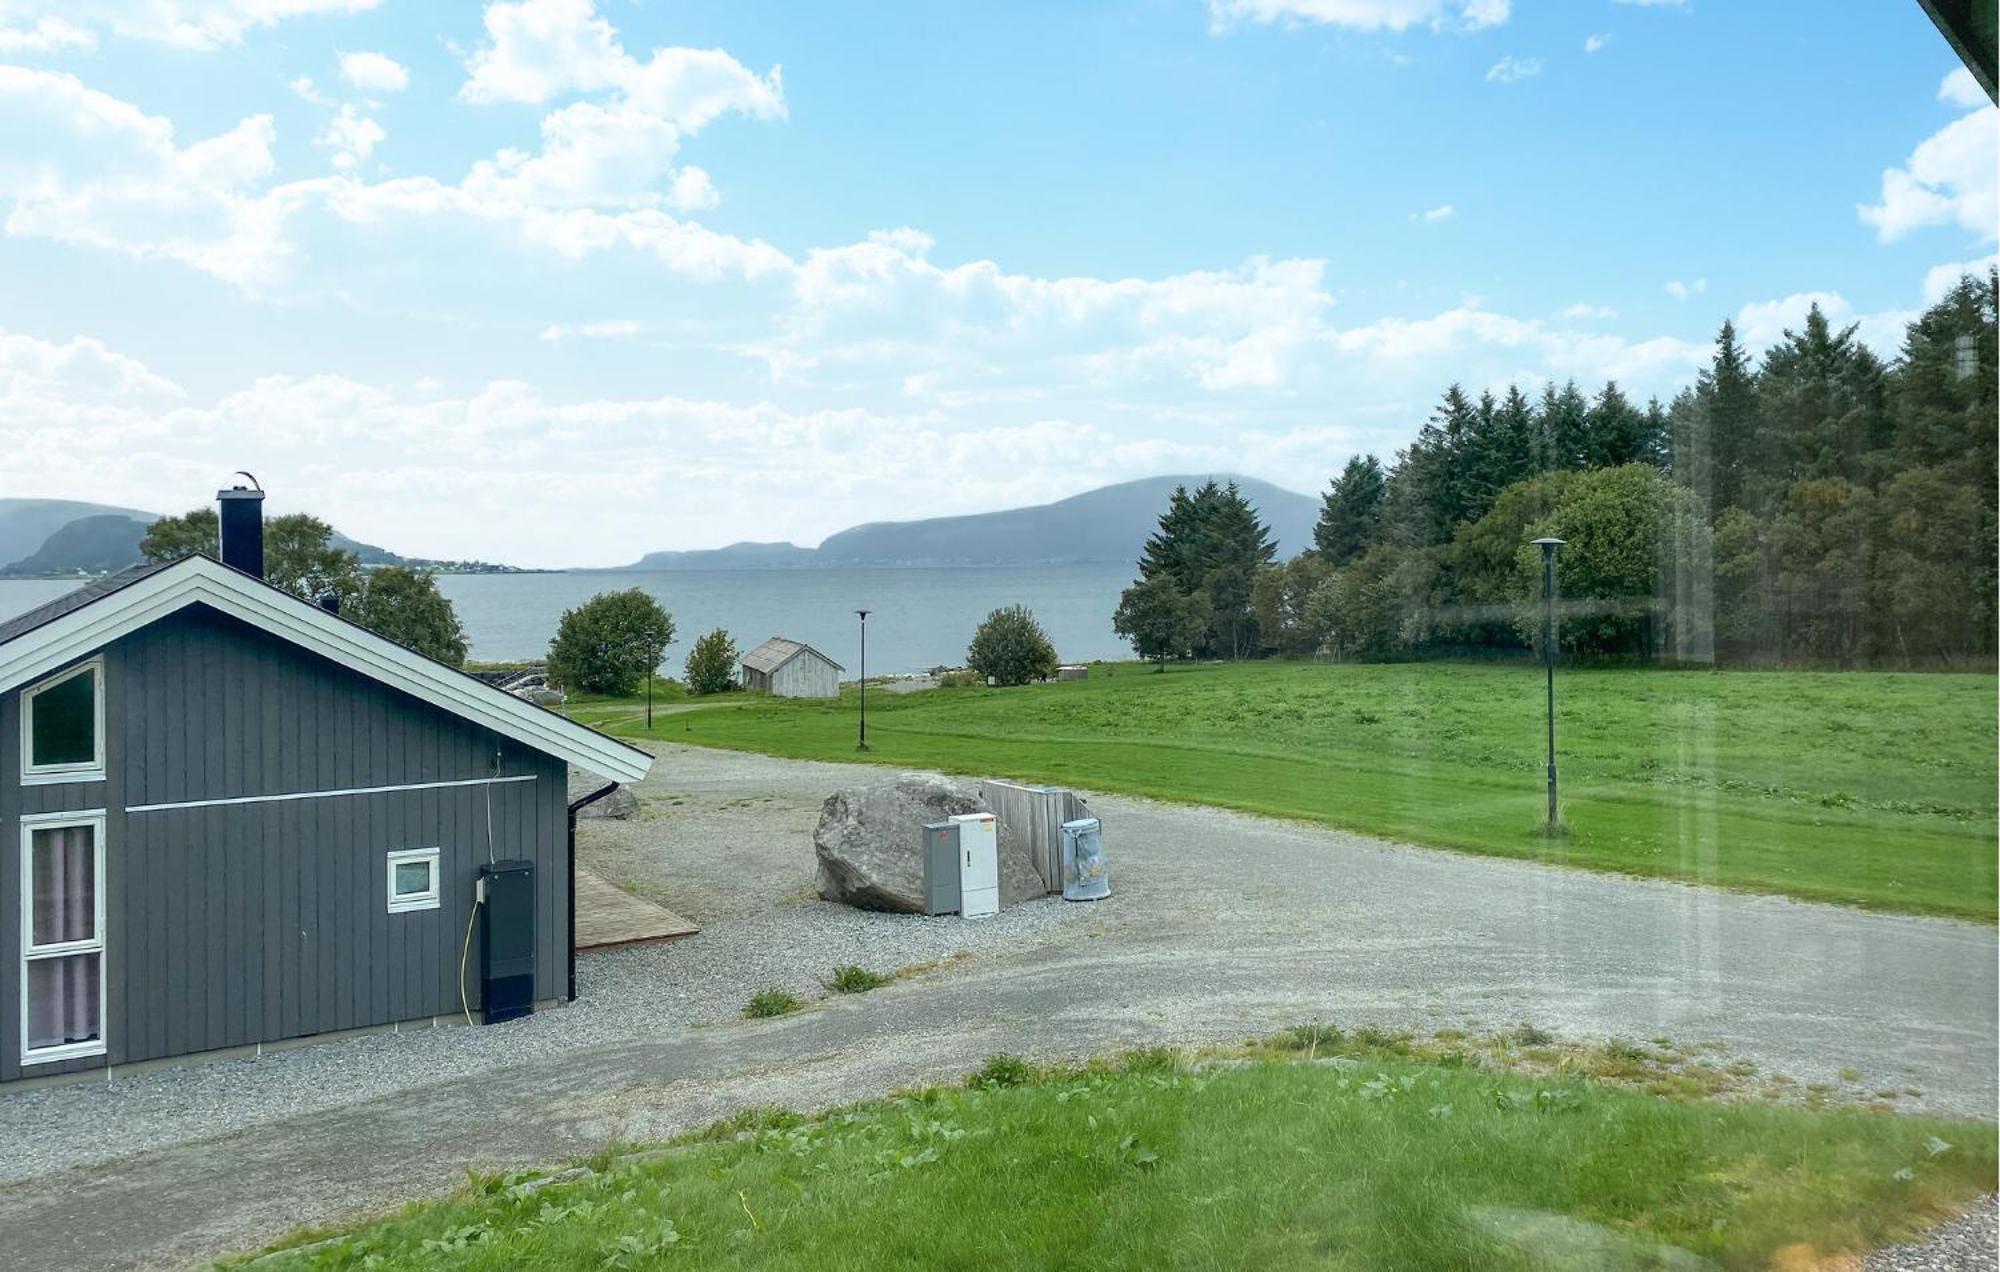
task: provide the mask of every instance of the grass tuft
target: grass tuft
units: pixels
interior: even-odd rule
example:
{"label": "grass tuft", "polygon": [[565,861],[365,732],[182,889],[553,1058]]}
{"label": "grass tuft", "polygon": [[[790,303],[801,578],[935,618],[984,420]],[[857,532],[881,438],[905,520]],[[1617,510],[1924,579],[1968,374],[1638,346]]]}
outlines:
{"label": "grass tuft", "polygon": [[768,1018],[782,1016],[798,1010],[804,1006],[803,1000],[789,991],[778,987],[769,987],[758,991],[752,995],[744,1011],[745,1016],[751,1018]]}
{"label": "grass tuft", "polygon": [[825,987],[831,991],[844,994],[864,993],[881,987],[890,983],[893,977],[872,971],[858,965],[851,964],[837,967],[830,979],[824,982]]}

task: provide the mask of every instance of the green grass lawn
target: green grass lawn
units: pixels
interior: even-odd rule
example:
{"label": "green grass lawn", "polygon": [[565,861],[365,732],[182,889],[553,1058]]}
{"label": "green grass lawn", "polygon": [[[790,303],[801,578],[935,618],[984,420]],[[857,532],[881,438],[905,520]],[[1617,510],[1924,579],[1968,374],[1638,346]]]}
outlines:
{"label": "green grass lawn", "polygon": [[1540,668],[1524,664],[1317,665],[1267,662],[1177,667],[1162,675],[1137,665],[1094,666],[1090,680],[1001,690],[955,689],[868,695],[870,754],[856,756],[854,690],[835,703],[731,696],[671,704],[648,733],[629,702],[578,704],[577,716],[622,734],[803,757],[1029,779],[1310,820],[1430,846],[1673,878],[1880,909],[1995,919],[1996,679],[1991,675],[1565,669],[1558,678],[1558,748],[1567,839],[1536,834],[1544,813],[1544,700]]}
{"label": "green grass lawn", "polygon": [[1186,1067],[1170,1052],[1135,1053],[1120,1062],[1049,1071],[997,1056],[967,1088],[931,1089],[807,1119],[777,1112],[741,1117],[669,1149],[600,1158],[593,1172],[552,1184],[528,1173],[476,1180],[455,1197],[332,1237],[269,1264],[287,1268],[708,1268],[805,1269],[1049,1268],[1613,1269],[1700,1266],[1681,1250],[1728,1267],[1823,1266],[1815,1257],[1901,1241],[1995,1186],[1995,1134],[1992,1125],[1849,1111],[1673,1099],[1561,1075],[1495,1071],[1479,1059],[1315,1043],[1317,1064],[1277,1058],[1265,1047],[1220,1067]]}

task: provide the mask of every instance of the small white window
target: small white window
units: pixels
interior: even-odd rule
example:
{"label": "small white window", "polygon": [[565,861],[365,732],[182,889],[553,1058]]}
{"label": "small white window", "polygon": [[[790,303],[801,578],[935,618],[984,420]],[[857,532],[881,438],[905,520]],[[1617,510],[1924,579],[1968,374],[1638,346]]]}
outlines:
{"label": "small white window", "polygon": [[29,784],[100,780],[105,777],[103,687],[103,663],[95,659],[23,690],[21,697],[21,732],[22,780]]}
{"label": "small white window", "polygon": [[393,913],[439,908],[440,903],[439,874],[439,848],[394,851],[387,853],[387,911]]}

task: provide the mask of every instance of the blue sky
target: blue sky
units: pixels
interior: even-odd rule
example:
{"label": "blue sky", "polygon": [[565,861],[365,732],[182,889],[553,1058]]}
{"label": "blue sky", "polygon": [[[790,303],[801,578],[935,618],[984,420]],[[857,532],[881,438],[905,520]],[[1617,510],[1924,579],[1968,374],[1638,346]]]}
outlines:
{"label": "blue sky", "polygon": [[1394,452],[1444,388],[1570,378],[1666,396],[1689,379],[1724,316],[1765,344],[1816,298],[1891,354],[1901,325],[1957,266],[1992,258],[2000,125],[1915,2],[1829,8],[1807,26],[1790,3],[1458,0],[1143,0],[1119,4],[787,6],[534,0],[443,6],[403,0],[0,0],[0,446],[0,495],[59,494],[171,510],[198,503],[235,467],[258,471],[278,508],[310,507],[353,534],[409,552],[575,565],[748,538],[812,541],[855,522],[1037,502],[1155,472],[1240,470],[1312,492],[1355,451]]}

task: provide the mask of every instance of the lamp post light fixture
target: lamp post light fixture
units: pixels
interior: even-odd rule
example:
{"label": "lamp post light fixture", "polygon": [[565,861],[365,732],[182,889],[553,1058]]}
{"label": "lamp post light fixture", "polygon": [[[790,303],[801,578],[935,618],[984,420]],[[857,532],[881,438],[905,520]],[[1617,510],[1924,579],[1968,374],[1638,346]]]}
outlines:
{"label": "lamp post light fixture", "polygon": [[871,611],[859,608],[856,612],[860,622],[860,668],[859,677],[860,717],[857,750],[863,752],[870,751],[866,736],[866,621]]}
{"label": "lamp post light fixture", "polygon": [[1555,560],[1557,550],[1565,541],[1552,537],[1542,537],[1532,542],[1541,548],[1544,566],[1542,645],[1545,668],[1547,713],[1547,828],[1553,832],[1559,825],[1555,739],[1554,659],[1555,655]]}

